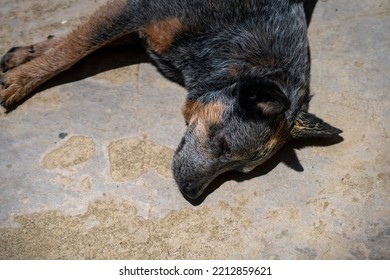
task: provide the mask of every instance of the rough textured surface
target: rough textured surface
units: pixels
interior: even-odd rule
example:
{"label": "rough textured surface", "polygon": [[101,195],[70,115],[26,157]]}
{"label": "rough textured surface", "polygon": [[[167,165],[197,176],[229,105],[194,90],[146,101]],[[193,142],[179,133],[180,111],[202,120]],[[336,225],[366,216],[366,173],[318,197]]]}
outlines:
{"label": "rough textured surface", "polygon": [[143,173],[150,169],[154,169],[161,175],[167,177],[172,177],[171,164],[174,152],[173,150],[163,146],[158,145],[149,141],[146,139],[141,140],[129,138],[130,139],[122,139],[111,143],[108,148],[111,175],[114,180],[120,182],[126,182],[137,178],[143,175]]}
{"label": "rough textured surface", "polygon": [[95,152],[96,147],[92,139],[93,138],[89,138],[81,136],[72,136],[64,145],[58,148],[44,156],[42,160],[42,164],[45,168],[49,169],[62,168],[62,169],[77,165],[87,161],[91,159]]}
{"label": "rough textured surface", "polygon": [[[169,171],[170,158],[185,129],[181,111],[186,93],[181,87],[162,78],[139,49],[131,50],[125,48],[101,51],[89,57],[39,89],[36,94],[11,113],[0,112],[0,259],[123,259],[128,258],[151,259],[201,258],[291,259],[390,259],[390,103],[388,74],[390,70],[390,3],[386,1],[322,0],[317,3],[309,26],[312,60],[312,100],[310,110],[344,131],[343,138],[333,142],[292,142],[267,163],[248,175],[232,173],[217,179],[202,200],[192,204],[181,196]],[[75,0],[63,2],[56,0],[5,1],[0,5],[0,54],[15,45],[24,45],[44,39],[50,34],[61,35],[68,32],[105,0]]]}

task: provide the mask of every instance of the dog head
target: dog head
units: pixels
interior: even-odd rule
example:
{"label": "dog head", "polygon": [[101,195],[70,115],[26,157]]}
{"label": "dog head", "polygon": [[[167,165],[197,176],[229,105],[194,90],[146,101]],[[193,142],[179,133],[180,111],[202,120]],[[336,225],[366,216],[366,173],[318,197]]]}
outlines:
{"label": "dog head", "polygon": [[207,186],[219,175],[225,172],[233,170],[244,172],[249,172],[268,159],[291,138],[316,137],[329,137],[337,134],[341,131],[329,125],[313,115],[297,109],[297,116],[293,122],[287,120],[286,112],[291,106],[290,101],[277,84],[264,78],[245,81],[239,81],[231,86],[208,95],[207,99],[188,99],[183,109],[183,114],[187,124],[187,130],[174,156],[172,168],[175,180],[183,194],[192,199],[199,197]]}

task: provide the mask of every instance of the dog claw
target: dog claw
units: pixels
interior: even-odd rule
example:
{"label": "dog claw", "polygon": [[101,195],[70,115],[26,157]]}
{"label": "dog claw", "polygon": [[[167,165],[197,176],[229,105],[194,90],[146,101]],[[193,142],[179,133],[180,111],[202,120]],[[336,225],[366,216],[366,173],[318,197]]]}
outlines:
{"label": "dog claw", "polygon": [[22,48],[23,47],[18,47],[20,46],[16,47],[12,47],[11,49],[9,49],[7,53],[13,53]]}
{"label": "dog claw", "polygon": [[0,98],[0,107],[6,107],[6,99],[4,98]]}
{"label": "dog claw", "polygon": [[[0,75],[0,91],[5,88],[5,84],[4,79],[2,75]],[[6,101],[5,97],[0,97],[0,106],[3,106],[4,108]]]}
{"label": "dog claw", "polygon": [[4,75],[0,75],[0,91],[5,89],[7,88]]}
{"label": "dog claw", "polygon": [[8,55],[7,54],[3,56],[0,61],[0,69],[3,71],[1,72],[5,72],[9,70],[7,66]]}

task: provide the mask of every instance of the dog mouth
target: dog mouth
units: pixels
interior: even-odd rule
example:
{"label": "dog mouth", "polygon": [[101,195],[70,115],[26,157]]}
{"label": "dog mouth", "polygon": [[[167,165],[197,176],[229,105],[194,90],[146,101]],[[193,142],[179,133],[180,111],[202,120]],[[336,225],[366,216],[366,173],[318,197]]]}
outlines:
{"label": "dog mouth", "polygon": [[198,185],[197,183],[191,182],[184,183],[184,184],[180,186],[180,190],[183,195],[188,198],[192,200],[196,200],[197,199],[202,195],[209,185],[213,182],[215,178],[219,176],[219,174],[214,176],[205,183]]}
{"label": "dog mouth", "polygon": [[179,184],[179,188],[182,194],[186,197],[192,200],[195,200],[199,198],[209,186],[213,184],[214,180],[218,177],[227,172],[232,171],[235,169],[230,166],[226,166],[226,167],[215,173],[211,176],[207,176],[207,180],[204,180],[204,178],[199,178],[199,180],[194,180],[190,182],[186,182],[182,184]]}
{"label": "dog mouth", "polygon": [[246,174],[251,172],[259,166],[264,163],[264,159],[250,164],[245,165],[235,164],[233,163],[226,166],[218,172],[214,173],[212,176],[208,176],[208,178],[205,182],[203,177],[198,180],[194,180],[180,184],[178,184],[181,192],[185,197],[189,199],[194,200],[198,199],[210,185],[212,185],[215,180],[220,176],[226,173],[231,172],[237,172]]}

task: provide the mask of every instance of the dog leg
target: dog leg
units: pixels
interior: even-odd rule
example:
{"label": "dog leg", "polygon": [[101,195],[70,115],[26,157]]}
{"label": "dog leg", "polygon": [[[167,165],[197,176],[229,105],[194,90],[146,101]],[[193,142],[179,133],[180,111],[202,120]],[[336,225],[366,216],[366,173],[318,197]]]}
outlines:
{"label": "dog leg", "polygon": [[3,69],[4,73],[0,74],[0,103],[7,106],[22,99],[38,86],[45,82],[59,73],[69,68],[87,55],[99,48],[110,43],[119,38],[127,34],[137,31],[133,20],[130,18],[133,13],[129,12],[132,1],[120,0],[112,0],[102,7],[84,24],[80,26],[68,35],[62,38],[48,40],[26,48],[11,49],[1,61],[5,63]]}

